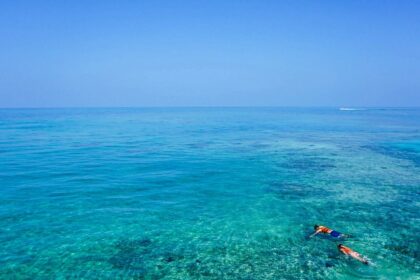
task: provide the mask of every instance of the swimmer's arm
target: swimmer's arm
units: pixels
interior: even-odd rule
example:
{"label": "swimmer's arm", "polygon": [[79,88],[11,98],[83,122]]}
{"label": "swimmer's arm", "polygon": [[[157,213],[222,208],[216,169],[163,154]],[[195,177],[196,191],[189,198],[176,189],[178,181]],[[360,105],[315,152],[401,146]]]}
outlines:
{"label": "swimmer's arm", "polygon": [[368,261],[365,259],[359,256],[357,256],[356,259],[365,264],[368,264]]}
{"label": "swimmer's arm", "polygon": [[309,238],[310,238],[316,235],[321,232],[321,229],[318,229],[318,230],[314,232],[314,233],[309,236]]}
{"label": "swimmer's arm", "polygon": [[351,254],[352,257],[365,264],[368,264],[368,261],[362,257],[357,253],[353,254]]}

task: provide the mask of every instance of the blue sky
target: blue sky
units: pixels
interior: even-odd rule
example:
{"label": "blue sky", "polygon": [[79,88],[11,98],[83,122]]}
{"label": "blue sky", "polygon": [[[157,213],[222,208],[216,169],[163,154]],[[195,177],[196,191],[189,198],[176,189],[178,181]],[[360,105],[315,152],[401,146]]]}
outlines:
{"label": "blue sky", "polygon": [[174,1],[88,1],[0,1],[0,107],[151,106],[403,106],[420,106],[420,1]]}

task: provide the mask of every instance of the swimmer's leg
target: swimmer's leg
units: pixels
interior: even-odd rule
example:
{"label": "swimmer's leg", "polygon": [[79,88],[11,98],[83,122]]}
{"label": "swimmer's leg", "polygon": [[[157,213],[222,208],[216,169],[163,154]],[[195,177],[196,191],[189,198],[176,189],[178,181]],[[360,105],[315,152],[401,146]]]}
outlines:
{"label": "swimmer's leg", "polygon": [[333,237],[337,238],[342,236],[342,234],[341,233],[334,230],[332,231],[331,231],[330,235]]}

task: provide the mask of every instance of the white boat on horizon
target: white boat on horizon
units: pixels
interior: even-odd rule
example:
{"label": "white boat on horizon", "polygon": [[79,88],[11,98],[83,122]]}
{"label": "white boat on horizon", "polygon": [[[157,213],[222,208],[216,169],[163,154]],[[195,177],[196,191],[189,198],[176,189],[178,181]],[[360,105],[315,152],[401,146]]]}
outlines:
{"label": "white boat on horizon", "polygon": [[341,111],[356,111],[365,110],[367,109],[361,108],[354,108],[342,107],[338,109]]}

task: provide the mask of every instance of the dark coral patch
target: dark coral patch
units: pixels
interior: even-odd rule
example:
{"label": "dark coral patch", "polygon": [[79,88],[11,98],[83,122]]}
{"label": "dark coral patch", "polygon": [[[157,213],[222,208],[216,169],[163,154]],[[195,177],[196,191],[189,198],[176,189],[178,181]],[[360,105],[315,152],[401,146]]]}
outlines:
{"label": "dark coral patch", "polygon": [[114,245],[116,252],[108,261],[114,268],[119,269],[126,270],[137,275],[142,275],[145,273],[144,262],[144,258],[146,254],[150,251],[148,247],[152,244],[151,240],[147,238],[142,238],[138,239],[124,239],[117,241]]}
{"label": "dark coral patch", "polygon": [[166,253],[163,257],[164,262],[168,263],[176,261],[178,261],[184,258],[184,256],[179,254],[171,253]]}
{"label": "dark coral patch", "polygon": [[399,145],[387,144],[383,144],[381,145],[366,145],[361,147],[367,149],[368,149],[376,153],[383,154],[381,155],[392,157],[397,159],[406,160],[410,162],[411,162],[417,166],[420,166],[420,156],[419,151],[409,146]]}
{"label": "dark coral patch", "polygon": [[115,268],[122,269],[127,269],[131,270],[135,269],[138,270],[142,270],[143,268],[143,260],[142,255],[141,253],[131,252],[119,252],[113,256],[109,259],[109,263]]}
{"label": "dark coral patch", "polygon": [[142,247],[146,247],[150,245],[151,245],[152,241],[150,239],[146,238],[143,238],[139,239],[123,239],[116,242],[115,245],[116,248],[123,251],[132,251]]}
{"label": "dark coral patch", "polygon": [[310,156],[305,157],[293,158],[288,158],[288,160],[277,165],[279,168],[291,171],[295,171],[302,172],[302,171],[312,173],[323,172],[335,167],[332,159],[322,157]]}

